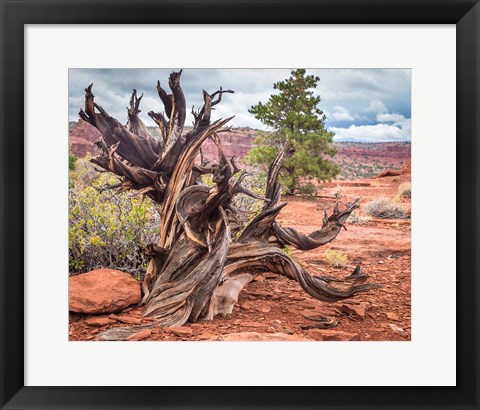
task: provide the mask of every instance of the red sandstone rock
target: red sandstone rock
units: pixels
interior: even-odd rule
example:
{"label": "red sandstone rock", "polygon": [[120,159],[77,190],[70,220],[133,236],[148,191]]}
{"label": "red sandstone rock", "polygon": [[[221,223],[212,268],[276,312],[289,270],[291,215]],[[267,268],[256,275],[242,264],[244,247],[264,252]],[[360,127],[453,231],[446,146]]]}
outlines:
{"label": "red sandstone rock", "polygon": [[301,314],[306,317],[322,317],[335,316],[339,315],[339,313],[337,309],[329,307],[316,307],[314,306],[309,309],[303,310]]}
{"label": "red sandstone rock", "polygon": [[358,318],[364,319],[365,317],[367,308],[365,304],[356,305],[354,304],[343,304],[339,306],[339,308],[345,314],[354,316]]}
{"label": "red sandstone rock", "polygon": [[133,334],[127,337],[127,341],[138,341],[143,340],[151,336],[152,331],[149,329],[145,329],[141,331]]}
{"label": "red sandstone rock", "polygon": [[97,147],[93,143],[101,138],[101,133],[93,126],[83,120],[79,120],[74,126],[69,135],[69,141],[70,149],[76,157],[85,157],[87,154],[98,155],[99,152]]}
{"label": "red sandstone rock", "polygon": [[169,328],[171,332],[180,337],[189,337],[193,335],[193,331],[190,327],[182,326],[176,326],[178,327],[173,327]]}
{"label": "red sandstone rock", "polygon": [[85,318],[85,323],[92,326],[103,326],[109,324],[116,322],[115,321],[107,317],[101,316],[92,316]]}
{"label": "red sandstone rock", "polygon": [[110,318],[123,323],[134,325],[138,325],[142,323],[142,319],[128,316],[119,316],[112,314],[108,316],[110,317]]}
{"label": "red sandstone rock", "polygon": [[117,312],[130,305],[139,303],[141,299],[140,284],[127,273],[111,269],[99,269],[78,275],[69,277],[69,310],[72,312],[92,314],[100,314]]}
{"label": "red sandstone rock", "polygon": [[397,321],[399,320],[399,316],[396,313],[392,312],[386,312],[385,314],[387,318],[392,320]]}
{"label": "red sandstone rock", "polygon": [[355,333],[349,333],[341,331],[331,330],[310,329],[307,334],[313,339],[320,341],[356,341],[360,340],[359,335]]}

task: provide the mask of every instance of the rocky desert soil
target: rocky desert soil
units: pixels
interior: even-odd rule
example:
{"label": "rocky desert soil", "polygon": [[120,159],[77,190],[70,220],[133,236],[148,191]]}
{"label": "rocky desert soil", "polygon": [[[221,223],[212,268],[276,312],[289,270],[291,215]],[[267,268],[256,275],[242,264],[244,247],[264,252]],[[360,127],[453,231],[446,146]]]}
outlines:
{"label": "rocky desert soil", "polygon": [[[158,328],[152,320],[142,318],[142,309],[134,306],[112,315],[88,316],[77,314],[70,314],[69,339],[73,341],[95,340],[102,331],[114,327],[139,326],[137,333],[131,336],[130,340],[160,341],[243,340],[348,340],[373,341],[407,341],[411,339],[411,252],[410,219],[374,219],[363,225],[355,225],[347,222],[347,231],[342,231],[334,241],[325,246],[312,251],[305,252],[294,250],[293,257],[309,269],[311,273],[321,275],[348,276],[358,263],[370,277],[370,282],[381,284],[382,288],[372,290],[348,300],[332,303],[317,301],[304,292],[296,282],[267,272],[258,275],[242,292],[232,315],[216,318],[212,321],[196,323],[174,328]],[[361,205],[380,197],[394,198],[401,182],[410,180],[409,172],[396,176],[350,181],[338,181],[325,184],[320,192],[323,197],[312,199],[286,197],[288,205],[284,208],[278,220],[285,226],[293,226],[305,234],[321,228],[324,207],[332,209],[333,201],[328,197],[339,191],[343,200],[350,201],[362,195]],[[332,249],[347,255],[351,266],[347,269],[334,268],[325,262],[324,254],[327,249]],[[333,328],[327,330],[307,328],[318,323],[308,317],[324,317],[339,323]],[[410,208],[410,199],[403,199],[403,206]]]}

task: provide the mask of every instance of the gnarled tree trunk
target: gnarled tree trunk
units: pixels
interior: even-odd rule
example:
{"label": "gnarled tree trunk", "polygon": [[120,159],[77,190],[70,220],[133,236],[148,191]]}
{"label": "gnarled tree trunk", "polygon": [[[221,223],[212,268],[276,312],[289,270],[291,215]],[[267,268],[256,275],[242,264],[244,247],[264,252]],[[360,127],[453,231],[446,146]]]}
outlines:
{"label": "gnarled tree trunk", "polygon": [[[192,111],[195,121],[192,129],[185,133],[186,101],[180,84],[181,72],[172,72],[169,78],[170,94],[157,83],[158,94],[164,106],[164,114],[152,112],[147,113],[158,124],[162,138],[158,140],[152,137],[138,115],[141,98],[133,91],[128,110],[128,122],[125,127],[95,103],[91,85],[85,89],[85,108],[79,112],[80,117],[98,129],[103,136],[98,143],[102,155],[92,159],[95,164],[121,177],[120,190],[133,190],[152,199],[161,206],[160,243],[148,245],[144,252],[151,258],[142,287],[143,293],[144,315],[155,317],[161,326],[181,325],[201,319],[211,319],[218,313],[231,313],[240,291],[252,279],[251,270],[267,270],[297,281],[308,294],[319,300],[335,301],[347,298],[376,286],[364,283],[367,277],[358,266],[350,277],[341,278],[313,276],[282,250],[287,244],[303,250],[310,250],[332,241],[338,234],[352,211],[358,207],[358,199],[340,210],[338,201],[330,217],[325,211],[322,228],[307,236],[291,228],[281,226],[275,219],[286,203],[279,203],[281,190],[278,180],[284,161],[294,153],[289,143],[285,145],[269,168],[265,194],[262,198],[240,185],[245,175],[233,159],[227,159],[221,149],[221,135],[230,118],[211,121],[212,107],[220,103],[223,95],[234,91],[221,89],[211,94],[203,92],[204,105],[197,111]],[[242,211],[233,205],[234,196],[241,193],[265,200],[263,210],[245,227],[238,227],[238,216]],[[217,144],[219,161],[213,164],[203,160],[200,147],[209,137]],[[211,174],[215,186],[210,188],[203,184],[200,175]],[[242,229],[241,234],[233,236],[232,231]]]}

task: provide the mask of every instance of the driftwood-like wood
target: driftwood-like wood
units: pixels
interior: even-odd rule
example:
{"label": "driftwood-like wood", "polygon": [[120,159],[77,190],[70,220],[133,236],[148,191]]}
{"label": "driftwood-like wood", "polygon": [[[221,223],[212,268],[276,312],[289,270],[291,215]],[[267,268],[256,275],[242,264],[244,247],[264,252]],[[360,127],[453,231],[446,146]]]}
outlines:
{"label": "driftwood-like wood", "polygon": [[[350,276],[341,279],[312,275],[283,251],[286,244],[302,250],[311,250],[332,241],[338,234],[353,210],[358,207],[358,199],[340,209],[338,202],[330,216],[325,211],[322,228],[306,236],[292,228],[281,226],[275,219],[286,203],[280,203],[281,187],[279,179],[283,164],[294,152],[290,145],[286,144],[270,166],[264,196],[256,195],[241,185],[245,175],[235,160],[226,158],[221,147],[221,134],[231,118],[211,121],[212,107],[220,103],[223,95],[234,91],[220,89],[211,94],[203,92],[203,105],[198,111],[192,110],[194,121],[193,128],[185,133],[186,103],[180,83],[182,71],[170,74],[168,85],[171,92],[167,92],[158,81],[157,91],[165,113],[147,113],[159,127],[162,138],[158,141],[149,133],[139,116],[141,98],[134,89],[128,108],[128,123],[124,126],[94,102],[91,83],[85,90],[85,108],[79,112],[80,117],[98,129],[103,136],[97,144],[103,153],[91,161],[98,166],[121,177],[120,190],[135,190],[139,194],[150,197],[161,206],[160,241],[146,247],[145,252],[151,259],[142,286],[144,315],[154,317],[161,326],[173,326],[204,319],[212,319],[215,315],[231,313],[240,291],[252,278],[251,274],[257,271],[271,271],[295,280],[312,297],[325,301],[335,301],[352,297],[358,293],[374,288],[376,284],[365,284],[367,276],[358,266]],[[234,196],[241,193],[264,200],[264,206],[257,216],[246,226],[242,226],[238,217],[243,211],[233,204]],[[204,161],[200,146],[209,138],[217,145],[219,161],[213,164]],[[204,185],[199,177],[209,173],[215,185],[212,189]]]}

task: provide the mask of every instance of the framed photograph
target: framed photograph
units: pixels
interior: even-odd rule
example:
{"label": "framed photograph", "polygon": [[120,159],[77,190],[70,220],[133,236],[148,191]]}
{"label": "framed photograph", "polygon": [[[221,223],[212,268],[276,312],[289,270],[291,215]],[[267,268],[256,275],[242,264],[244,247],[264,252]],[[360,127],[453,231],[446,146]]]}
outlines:
{"label": "framed photograph", "polygon": [[478,409],[478,253],[480,6],[477,1],[390,2],[330,1],[225,2],[193,1],[16,2],[1,0],[1,72],[1,327],[0,408],[433,408]]}

